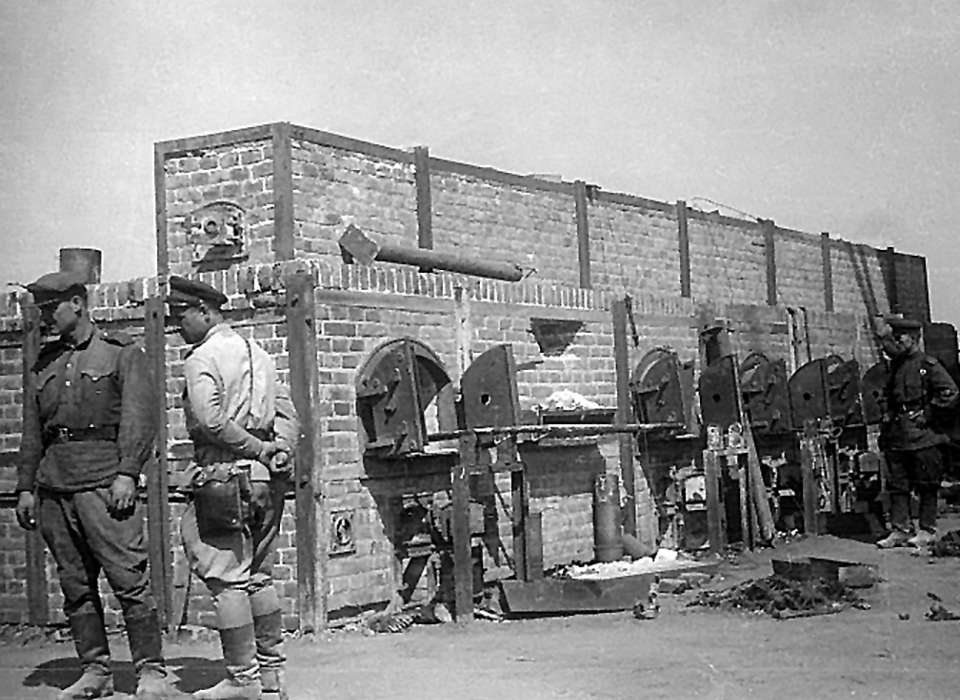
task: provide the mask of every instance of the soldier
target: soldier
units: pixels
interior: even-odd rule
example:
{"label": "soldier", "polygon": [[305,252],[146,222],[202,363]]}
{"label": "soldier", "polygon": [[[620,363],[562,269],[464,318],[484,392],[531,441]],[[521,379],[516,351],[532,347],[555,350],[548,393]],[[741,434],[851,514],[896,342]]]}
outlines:
{"label": "soldier", "polygon": [[99,330],[89,317],[84,279],[76,273],[58,272],[45,275],[27,287],[41,312],[41,328],[60,337],[43,346],[29,376],[36,398],[24,404],[16,515],[22,528],[39,529],[56,563],[64,599],[64,609],[82,667],[81,677],[57,696],[62,699],[105,697],[114,692],[102,602],[98,592],[98,575],[103,572],[120,602],[134,666],[138,675],[137,698],[185,697],[169,685],[161,648],[161,632],[147,571],[148,556],[143,534],[143,510],[137,498],[137,483],[143,466],[151,454],[155,432],[151,388],[144,348],[126,335]]}
{"label": "soldier", "polygon": [[[936,429],[938,414],[953,407],[958,395],[957,386],[938,360],[922,352],[920,342],[922,324],[918,321],[889,316],[879,337],[884,351],[890,360],[889,373],[883,397],[886,416],[881,428],[880,443],[887,462],[887,488],[890,498],[891,533],[876,544],[883,549],[904,545],[925,546],[936,541],[937,498],[943,472],[943,465],[940,447],[949,440]],[[916,491],[919,498],[919,531],[911,536],[909,505],[911,491]]]}
{"label": "soldier", "polygon": [[185,409],[188,431],[193,441],[195,464],[189,470],[190,496],[180,524],[185,551],[195,573],[204,580],[214,599],[227,678],[211,688],[195,693],[195,697],[213,700],[260,698],[262,692],[287,697],[284,689],[281,608],[273,583],[270,556],[277,536],[292,463],[290,457],[299,436],[299,424],[287,391],[277,380],[273,360],[256,342],[241,337],[224,322],[220,309],[227,297],[207,284],[171,276],[168,303],[185,341],[192,345],[185,358]]}

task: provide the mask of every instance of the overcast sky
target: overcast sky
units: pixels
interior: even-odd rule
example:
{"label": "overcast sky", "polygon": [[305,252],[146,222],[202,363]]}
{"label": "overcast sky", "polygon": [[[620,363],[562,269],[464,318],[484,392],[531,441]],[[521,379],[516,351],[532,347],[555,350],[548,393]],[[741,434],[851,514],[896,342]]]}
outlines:
{"label": "overcast sky", "polygon": [[523,173],[553,173],[664,201],[705,197],[748,215],[774,219],[780,225],[927,256],[934,319],[960,325],[959,250],[955,212],[960,184],[960,2],[768,0],[726,2],[558,0],[551,2],[415,2],[267,2],[10,0],[0,3],[0,207],[4,253],[0,262],[0,282],[28,281],[56,267],[59,247],[88,246],[103,249],[105,281],[155,274],[152,148],[153,142],[275,121],[288,121],[392,146],[428,145],[433,155]]}

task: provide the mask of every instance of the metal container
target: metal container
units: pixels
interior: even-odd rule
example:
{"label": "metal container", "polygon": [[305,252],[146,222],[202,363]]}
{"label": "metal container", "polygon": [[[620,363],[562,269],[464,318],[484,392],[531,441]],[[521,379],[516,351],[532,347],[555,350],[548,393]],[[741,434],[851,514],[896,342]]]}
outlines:
{"label": "metal container", "polygon": [[622,537],[622,519],[619,492],[619,478],[614,474],[600,474],[595,477],[594,486],[594,523],[595,557],[598,562],[605,562],[616,561],[623,557],[624,551]]}
{"label": "metal container", "polygon": [[86,284],[97,284],[101,281],[102,253],[99,249],[89,248],[60,248],[59,253],[60,270],[83,273]]}

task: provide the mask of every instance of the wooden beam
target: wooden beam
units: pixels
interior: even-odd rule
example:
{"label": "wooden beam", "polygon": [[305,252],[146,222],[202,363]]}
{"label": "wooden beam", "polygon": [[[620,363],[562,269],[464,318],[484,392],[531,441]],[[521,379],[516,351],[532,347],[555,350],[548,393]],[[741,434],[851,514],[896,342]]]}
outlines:
{"label": "wooden beam", "polygon": [[468,432],[459,437],[459,461],[451,467],[452,532],[454,563],[454,590],[456,618],[458,622],[469,622],[473,620],[473,574],[469,517],[470,496],[469,475],[478,460],[476,435]]}
{"label": "wooden beam", "polygon": [[295,471],[296,542],[297,552],[297,597],[300,632],[314,632],[325,627],[327,622],[326,591],[326,568],[328,556],[328,536],[326,525],[323,476],[320,440],[315,407],[319,405],[315,301],[313,276],[306,272],[299,272],[286,277],[286,316],[288,337],[289,377],[292,398],[300,420],[301,433],[296,452]]}
{"label": "wooden beam", "polygon": [[156,144],[154,154],[154,183],[155,205],[155,228],[157,244],[157,270],[159,278],[161,297],[164,292],[169,271],[169,262],[166,209],[166,194],[165,163],[167,155],[161,144]]}
{"label": "wooden beam", "polygon": [[891,246],[886,248],[884,255],[886,259],[886,267],[888,272],[886,276],[888,301],[889,307],[891,313],[901,313],[900,304],[898,279],[896,265],[897,254],[894,247]]}
{"label": "wooden beam", "polygon": [[763,232],[766,268],[767,305],[774,306],[777,304],[777,296],[778,292],[777,285],[776,250],[775,243],[775,223],[771,220],[760,220],[760,224]]}
{"label": "wooden beam", "polygon": [[[43,625],[49,623],[49,614],[44,542],[38,528],[25,533],[26,580],[29,623],[37,625]],[[22,358],[23,418],[36,420],[37,405],[36,400],[35,385],[32,379],[32,368],[38,356],[41,339],[38,308],[32,304],[22,304],[22,321],[23,333]]]}
{"label": "wooden beam", "polygon": [[145,301],[144,344],[148,360],[153,408],[153,418],[156,428],[153,455],[146,468],[147,493],[147,527],[149,547],[150,577],[161,625],[169,629],[180,621],[172,619],[172,591],[173,559],[171,549],[169,499],[169,481],[167,448],[165,336],[164,319],[164,298],[153,295]]}
{"label": "wooden beam", "polygon": [[591,288],[590,251],[587,192],[586,183],[577,179],[574,183],[574,197],[575,201],[579,268],[579,287],[586,289]]}
{"label": "wooden beam", "polygon": [[295,255],[292,162],[291,125],[285,122],[271,124],[271,132],[273,156],[274,225],[273,248],[276,260],[291,260]]}
{"label": "wooden beam", "polygon": [[431,188],[430,179],[430,160],[428,146],[419,146],[414,149],[416,196],[418,231],[418,244],[420,248],[433,249]]}
{"label": "wooden beam", "polygon": [[236,144],[262,140],[270,137],[271,125],[265,124],[245,128],[161,142],[156,144],[156,148],[164,153],[169,157],[178,157],[195,151],[211,149]]}
{"label": "wooden beam", "polygon": [[691,297],[691,275],[689,234],[688,230],[687,207],[685,201],[679,199],[676,204],[676,212],[678,223],[678,239],[679,255],[680,277],[680,290],[681,296],[687,298]]}
{"label": "wooden beam", "polygon": [[[627,299],[618,299],[612,304],[614,352],[616,385],[616,419],[618,424],[627,424],[631,422],[632,406],[630,390],[629,348],[627,338]],[[621,478],[628,502],[623,519],[623,531],[636,537],[636,486],[634,456],[634,445],[632,433],[620,433],[618,437]]]}
{"label": "wooden beam", "polygon": [[824,296],[825,310],[828,312],[834,312],[834,293],[832,275],[832,263],[830,234],[827,232],[821,232],[821,252],[824,287]]}

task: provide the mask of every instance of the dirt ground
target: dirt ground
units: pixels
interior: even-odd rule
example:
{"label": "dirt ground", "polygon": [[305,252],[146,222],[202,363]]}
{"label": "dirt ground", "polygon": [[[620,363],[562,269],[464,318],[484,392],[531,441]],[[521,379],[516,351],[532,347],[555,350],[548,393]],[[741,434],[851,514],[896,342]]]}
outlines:
{"label": "dirt ground", "polygon": [[[662,611],[656,619],[636,620],[630,612],[430,626],[414,626],[402,633],[369,635],[356,630],[335,631],[314,639],[291,639],[288,645],[290,698],[425,700],[452,697],[473,699],[548,698],[775,698],[779,700],[852,697],[919,699],[960,698],[960,621],[935,622],[925,619],[934,592],[950,610],[960,611],[960,559],[920,557],[910,550],[872,551],[879,562],[882,582],[861,592],[872,608],[822,616],[779,621],[764,615],[722,612],[684,606],[694,593],[661,596]],[[0,698],[49,698],[76,676],[77,668],[71,643],[6,643],[0,646]],[[191,692],[220,678],[219,646],[207,640],[166,645],[166,655],[182,689]],[[769,575],[772,550],[765,550],[724,566],[710,587],[726,587],[735,582]],[[131,691],[134,681],[124,640],[113,638],[118,691]]]}

